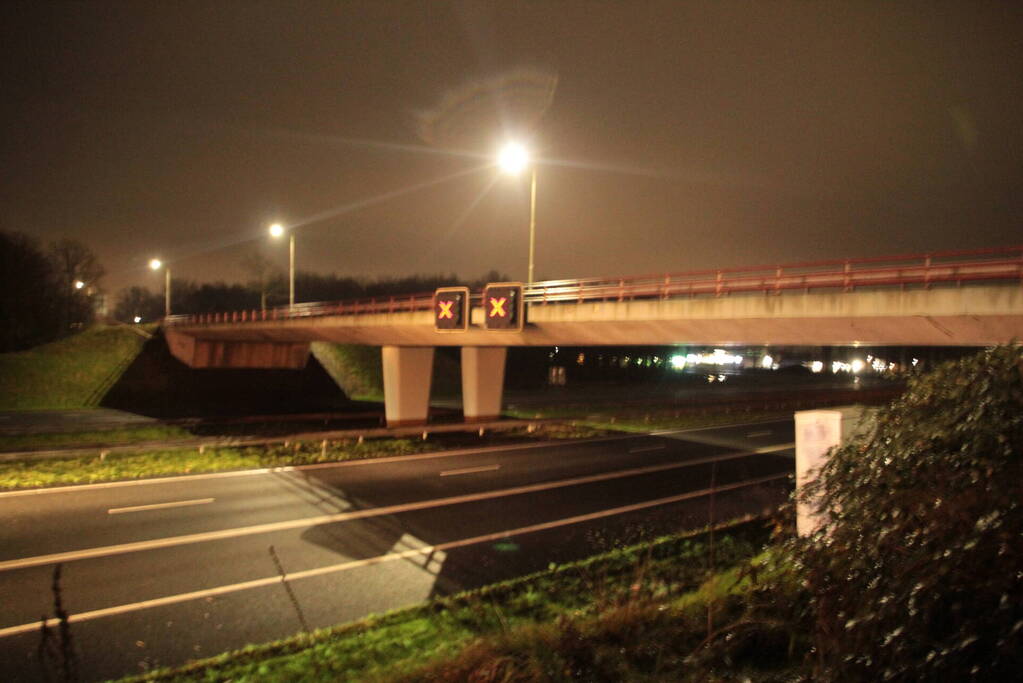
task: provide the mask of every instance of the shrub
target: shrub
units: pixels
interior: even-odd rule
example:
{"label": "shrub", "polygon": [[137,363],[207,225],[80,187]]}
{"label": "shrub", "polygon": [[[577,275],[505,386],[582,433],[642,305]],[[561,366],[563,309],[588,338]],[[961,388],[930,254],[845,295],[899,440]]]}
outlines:
{"label": "shrub", "polygon": [[818,680],[1011,680],[1023,670],[1023,361],[1020,347],[999,347],[937,368],[932,374],[911,380],[903,396],[878,414],[875,432],[835,450],[814,484],[806,489],[807,501],[818,495],[819,510],[831,517],[827,526],[795,548],[798,569],[808,590]]}

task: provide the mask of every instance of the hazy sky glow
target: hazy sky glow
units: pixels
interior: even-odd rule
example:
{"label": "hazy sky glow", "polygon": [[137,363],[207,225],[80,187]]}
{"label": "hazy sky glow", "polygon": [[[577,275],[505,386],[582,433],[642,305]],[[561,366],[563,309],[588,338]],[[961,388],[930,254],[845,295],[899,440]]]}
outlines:
{"label": "hazy sky glow", "polygon": [[242,251],[257,247],[286,267],[287,247],[266,235],[273,221],[296,229],[298,268],[366,277],[447,272],[473,278],[492,268],[525,278],[528,222],[528,172],[513,179],[492,166],[497,149],[510,138],[524,137],[538,156],[537,279],[623,274],[1014,244],[1022,239],[1023,9],[1018,3],[676,2],[172,2],[5,3],[0,9],[0,59],[4,93],[0,227],[50,239],[73,236],[95,248],[106,267],[108,291],[130,284],[163,285],[145,265],[155,255],[172,264],[175,277],[238,280]]}

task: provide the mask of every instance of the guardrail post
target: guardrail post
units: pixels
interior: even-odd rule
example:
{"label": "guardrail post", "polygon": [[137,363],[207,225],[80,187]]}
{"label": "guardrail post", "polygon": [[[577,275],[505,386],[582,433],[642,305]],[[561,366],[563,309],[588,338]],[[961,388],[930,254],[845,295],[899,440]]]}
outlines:
{"label": "guardrail post", "polygon": [[720,270],[716,272],[715,296],[720,297],[722,291],[723,283],[723,274]]}

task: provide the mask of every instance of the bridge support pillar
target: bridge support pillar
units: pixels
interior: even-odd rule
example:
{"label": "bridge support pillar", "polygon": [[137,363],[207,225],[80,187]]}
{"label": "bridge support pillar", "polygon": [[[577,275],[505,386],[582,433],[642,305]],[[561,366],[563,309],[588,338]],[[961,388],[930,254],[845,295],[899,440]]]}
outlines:
{"label": "bridge support pillar", "polygon": [[413,347],[383,346],[382,351],[385,409],[386,420],[388,427],[425,424],[428,416],[430,389],[434,352],[434,347]]}
{"label": "bridge support pillar", "polygon": [[501,414],[503,391],[503,386],[507,347],[461,347],[463,412],[466,421],[485,421],[497,418]]}

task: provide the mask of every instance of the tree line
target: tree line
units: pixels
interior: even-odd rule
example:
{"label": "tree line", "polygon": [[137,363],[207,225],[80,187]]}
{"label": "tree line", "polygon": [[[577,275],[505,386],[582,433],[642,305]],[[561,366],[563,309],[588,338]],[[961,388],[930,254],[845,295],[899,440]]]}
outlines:
{"label": "tree line", "polygon": [[87,246],[73,239],[61,239],[44,246],[37,240],[21,233],[0,231],[0,352],[21,350],[65,336],[92,323],[95,315],[95,305],[101,293],[100,282],[105,272],[95,255]]}
{"label": "tree line", "polygon": [[[295,278],[296,302],[338,301],[375,298],[430,292],[440,287],[465,285],[473,289],[480,289],[488,282],[508,281],[509,277],[494,270],[475,280],[463,281],[455,275],[416,275],[392,278],[369,279],[299,271]],[[191,314],[261,309],[288,305],[288,281],[282,274],[275,274],[267,278],[242,284],[225,282],[201,283],[184,279],[171,279],[171,309],[174,314]],[[152,291],[145,287],[133,286],[120,292],[112,316],[122,322],[153,321],[162,318],[165,307],[165,294],[161,291]]]}
{"label": "tree line", "polygon": [[[105,270],[94,253],[85,245],[73,239],[61,239],[44,246],[36,239],[21,233],[0,231],[0,346],[0,352],[17,351],[58,339],[90,325],[106,310],[102,285]],[[288,304],[288,278],[255,253],[243,258],[242,264],[250,274],[250,281],[244,284],[223,282],[204,283],[174,278],[171,284],[171,309],[173,313],[188,314],[269,308]],[[492,270],[477,280],[463,281],[453,274],[425,275],[372,279],[298,271],[295,278],[296,302],[337,301],[429,292],[439,287],[464,285],[477,290],[489,282],[509,280],[508,276]],[[109,308],[110,318],[125,323],[157,321],[164,316],[165,292],[134,285],[120,291]]]}

